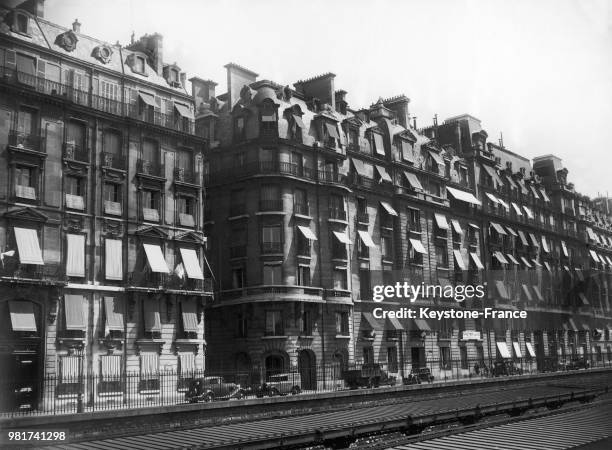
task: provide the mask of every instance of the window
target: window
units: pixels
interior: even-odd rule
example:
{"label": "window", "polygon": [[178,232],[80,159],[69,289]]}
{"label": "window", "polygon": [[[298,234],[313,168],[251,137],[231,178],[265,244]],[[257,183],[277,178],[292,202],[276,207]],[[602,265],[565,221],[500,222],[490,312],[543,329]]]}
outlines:
{"label": "window", "polygon": [[469,368],[468,365],[468,356],[467,347],[465,346],[461,346],[459,347],[460,353],[460,359],[461,369],[466,370]]}
{"label": "window", "polygon": [[159,151],[157,143],[153,141],[149,140],[144,140],[142,146],[142,160],[152,163],[159,163]]}
{"label": "window", "polygon": [[231,229],[230,234],[230,257],[233,258],[246,257],[247,253],[247,228],[244,226],[236,226]]}
{"label": "window", "polygon": [[369,259],[369,247],[364,243],[362,237],[361,239],[361,235],[357,240],[357,256],[360,258]]}
{"label": "window", "polygon": [[278,126],[277,127],[276,109],[274,105],[271,101],[267,100],[263,102],[261,109],[260,128],[260,133],[264,136],[272,136],[277,134]]}
{"label": "window", "polygon": [[389,236],[381,235],[381,247],[382,259],[386,261],[392,261],[393,259],[393,241],[391,236]]}
{"label": "window", "polygon": [[313,313],[309,306],[310,305],[304,305],[304,310],[301,317],[301,336],[312,336],[313,332]]}
{"label": "window", "polygon": [[36,134],[37,126],[37,113],[33,110],[23,108],[19,110],[17,128],[18,126],[18,132],[24,135],[32,135]]}
{"label": "window", "polygon": [[367,201],[365,198],[361,197],[357,197],[357,216],[358,222],[363,223],[369,223],[369,218],[367,210]]}
{"label": "window", "polygon": [[188,150],[176,150],[176,168],[181,169],[187,171],[191,171],[193,167],[193,161],[192,152]]}
{"label": "window", "polygon": [[347,259],[347,251],[346,244],[340,241],[337,236],[332,233],[331,240],[331,247],[332,259]]}
{"label": "window", "polygon": [[140,56],[134,55],[133,59],[132,70],[132,71],[140,74],[144,74],[145,72],[145,60],[144,58]]}
{"label": "window", "polygon": [[335,315],[336,333],[338,335],[345,336],[349,336],[349,313],[346,311],[336,311]]}
{"label": "window", "polygon": [[290,119],[291,126],[290,131],[290,135],[293,140],[300,143],[302,142],[302,132],[304,125],[301,116],[294,114]]}
{"label": "window", "polygon": [[436,257],[437,267],[442,268],[448,268],[448,254],[446,246],[442,244],[436,244],[435,249],[436,253]]}
{"label": "window", "polygon": [[15,13],[15,28],[17,32],[25,34],[28,34],[28,28],[29,18],[27,15],[19,13]]}
{"label": "window", "polygon": [[437,197],[441,197],[441,187],[439,183],[430,180],[429,185],[429,191],[430,195]]}
{"label": "window", "polygon": [[298,285],[301,286],[311,286],[311,280],[310,267],[306,265],[299,265],[298,268]]}
{"label": "window", "polygon": [[361,268],[359,271],[360,293],[360,300],[370,300],[372,296],[371,285],[371,280],[370,282],[371,276],[369,269]]}
{"label": "window", "polygon": [[279,186],[275,185],[262,185],[260,193],[260,211],[282,211],[282,201],[280,195],[280,191]]}
{"label": "window", "polygon": [[299,176],[303,176],[304,168],[304,158],[302,154],[298,152],[292,152],[291,155],[291,173],[294,175]]}
{"label": "window", "polygon": [[248,320],[245,314],[241,313],[239,313],[237,319],[237,337],[242,338],[246,338],[248,335]]}
{"label": "window", "polygon": [[236,117],[234,120],[234,140],[236,141],[240,141],[245,139],[245,121],[246,121],[245,117],[240,116],[242,117]]}
{"label": "window", "polygon": [[105,153],[115,156],[121,155],[121,139],[119,133],[111,130],[104,131],[103,149]]}
{"label": "window", "polygon": [[359,148],[359,134],[357,129],[350,127],[349,126],[348,135],[348,143],[349,149],[354,150],[360,149]]}
{"label": "window", "polygon": [[83,196],[83,179],[79,177],[70,176],[66,176],[65,178],[66,190],[66,194],[77,196]]}
{"label": "window", "polygon": [[311,244],[310,239],[307,238],[299,229],[295,229],[294,236],[296,236],[297,246],[297,255],[302,256],[311,257]]}
{"label": "window", "polygon": [[438,173],[439,169],[439,167],[437,162],[430,154],[427,158],[426,163],[426,170],[427,170],[434,173]]}
{"label": "window", "polygon": [[469,185],[468,178],[468,169],[465,167],[460,166],[458,171],[459,179],[459,184],[466,187]]}
{"label": "window", "polygon": [[329,202],[330,216],[331,219],[346,220],[346,214],[344,204],[344,198],[341,196],[332,194],[329,198]]}
{"label": "window", "polygon": [[372,347],[370,346],[366,346],[368,347],[363,347],[363,364],[366,365],[370,365],[374,363],[374,352]]}
{"label": "window", "polygon": [[264,264],[263,269],[263,285],[278,285],[282,284],[282,268],[281,264]]}
{"label": "window", "polygon": [[67,134],[66,141],[68,151],[68,146],[73,146],[75,151],[83,151],[86,146],[86,129],[83,123],[74,121],[70,121],[68,124],[66,134]]}
{"label": "window", "polygon": [[103,192],[104,190],[104,200],[111,202],[120,203],[120,185],[113,183],[104,183]]}
{"label": "window", "polygon": [[160,204],[160,191],[144,189],[142,192],[142,202],[143,208],[154,210],[158,211]]}
{"label": "window", "polygon": [[240,266],[241,267],[233,267],[232,270],[231,274],[232,278],[231,282],[232,284],[232,289],[242,289],[245,285],[245,271],[244,267]]}
{"label": "window", "polygon": [[397,372],[398,370],[398,356],[397,347],[393,346],[395,347],[388,347],[387,350],[387,355],[388,371],[391,372]]}
{"label": "window", "polygon": [[443,370],[451,370],[451,348],[449,347],[440,347],[440,369]]}
{"label": "window", "polygon": [[304,189],[294,189],[294,213],[309,216],[309,206],[308,202],[307,193]]}
{"label": "window", "polygon": [[179,215],[179,221],[180,225],[185,226],[195,226],[195,222],[194,218],[196,214],[195,208],[196,202],[195,198],[189,196],[181,195],[176,198],[176,202],[177,204],[176,208]]}
{"label": "window", "polygon": [[282,224],[271,224],[269,225],[262,225],[262,253],[282,253]]}
{"label": "window", "polygon": [[34,169],[30,167],[20,166],[16,166],[15,171],[15,177],[16,185],[21,186],[30,187],[34,187]]}
{"label": "window", "polygon": [[417,251],[413,245],[411,245],[408,252],[408,260],[409,264],[414,265],[419,265],[419,266],[423,264],[423,255],[419,252]]}
{"label": "window", "polygon": [[325,146],[330,147],[336,147],[336,141],[339,137],[337,130],[336,123],[329,123],[325,122],[322,123],[323,129],[323,141]]}
{"label": "window", "polygon": [[408,225],[409,231],[418,232],[422,231],[421,230],[420,219],[420,210],[412,208],[408,208]]}
{"label": "window", "polygon": [[[24,74],[34,76],[36,75],[36,58],[32,57],[18,53],[16,55],[16,63],[17,71],[22,75]],[[33,82],[33,79],[26,79],[20,77],[20,81]]]}
{"label": "window", "polygon": [[284,336],[284,331],[282,311],[275,310],[273,311],[266,311],[265,316],[266,320],[265,329],[265,336]]}
{"label": "window", "polygon": [[230,194],[230,216],[236,216],[244,214],[246,212],[245,197],[245,193],[243,189],[239,189],[235,190],[232,190]]}
{"label": "window", "polygon": [[333,271],[333,281],[334,289],[347,290],[347,273],[346,269],[342,268],[335,268]]}

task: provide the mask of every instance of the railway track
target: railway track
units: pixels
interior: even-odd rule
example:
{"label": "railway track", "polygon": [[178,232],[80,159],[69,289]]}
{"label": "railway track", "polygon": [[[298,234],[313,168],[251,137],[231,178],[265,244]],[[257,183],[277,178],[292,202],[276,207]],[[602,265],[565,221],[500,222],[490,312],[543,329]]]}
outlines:
{"label": "railway track", "polygon": [[494,387],[443,396],[408,400],[404,398],[390,404],[350,407],[336,411],[270,418],[247,422],[234,423],[124,437],[97,440],[45,447],[49,449],[79,450],[92,449],[150,449],[154,450],[185,449],[239,449],[296,448],[314,444],[335,448],[344,448],[361,436],[399,431],[408,434],[417,434],[428,427],[448,423],[468,424],[477,422],[484,417],[505,414],[518,417],[526,411],[538,408],[556,409],[565,404],[573,402],[589,402],[608,390],[608,385],[612,384],[612,375],[608,373],[585,373],[582,377],[558,378],[531,384],[511,385],[507,388]]}

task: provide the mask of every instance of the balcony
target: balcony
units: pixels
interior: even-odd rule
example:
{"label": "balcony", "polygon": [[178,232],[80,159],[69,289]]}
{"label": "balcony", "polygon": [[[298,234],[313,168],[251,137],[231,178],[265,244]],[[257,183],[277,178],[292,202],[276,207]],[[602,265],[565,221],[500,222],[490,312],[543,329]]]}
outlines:
{"label": "balcony", "polygon": [[310,241],[303,242],[303,241],[298,245],[297,250],[297,254],[298,256],[307,257],[311,257],[311,248]]}
{"label": "balcony", "polygon": [[184,290],[209,293],[213,292],[213,284],[212,279],[206,278],[202,280],[187,278],[181,278],[173,274],[137,271],[139,272],[128,272],[128,285],[132,287],[154,289]]}
{"label": "balcony", "polygon": [[89,163],[89,153],[88,149],[81,145],[77,145],[73,142],[65,142],[63,152],[64,159],[72,161],[80,162]]}
{"label": "balcony", "polygon": [[164,168],[163,164],[158,163],[141,159],[138,159],[137,164],[137,170],[138,174],[156,177],[163,178],[164,176]]}
{"label": "balcony", "polygon": [[336,220],[346,221],[347,219],[347,215],[345,210],[344,209],[336,208],[330,208],[329,211],[329,219]]}
{"label": "balcony", "polygon": [[294,206],[294,214],[302,215],[305,216],[309,216],[310,214],[309,204],[307,203],[295,203]]}
{"label": "balcony", "polygon": [[146,271],[142,271],[128,272],[128,285],[136,287],[143,287],[153,289],[163,289],[167,285],[168,281],[170,275],[168,274]]}
{"label": "balcony", "polygon": [[220,183],[235,179],[257,175],[287,175],[314,180],[315,178],[315,171],[307,167],[303,167],[293,163],[273,161],[257,161],[252,163],[244,164],[228,169],[221,170],[210,175],[213,183]]}
{"label": "balcony", "polygon": [[283,253],[283,244],[280,242],[262,242],[261,247],[261,253],[264,254],[278,254]]}
{"label": "balcony", "polygon": [[106,168],[110,168],[120,170],[125,170],[126,168],[125,161],[123,156],[110,153],[106,152],[102,152],[101,159],[101,163],[102,167]]}
{"label": "balcony", "polygon": [[259,211],[262,212],[282,212],[283,210],[283,205],[282,200],[260,200],[259,203]]}
{"label": "balcony", "polygon": [[242,297],[283,294],[299,296],[297,298],[302,298],[305,296],[312,296],[322,298],[323,289],[315,287],[294,286],[288,285],[265,285],[261,286],[247,287],[238,289],[224,290],[221,294],[223,300],[229,300]]}
{"label": "balcony", "polygon": [[200,185],[200,178],[199,173],[183,168],[174,168],[174,178],[175,182],[188,183],[194,185]]}
{"label": "balcony", "polygon": [[127,112],[127,116],[131,118],[155,125],[185,133],[192,134],[194,133],[194,121],[175,115],[168,115],[154,110],[150,108],[144,108],[137,104],[126,105]]}
{"label": "balcony", "polygon": [[45,152],[44,144],[44,139],[39,135],[17,131],[12,129],[9,133],[9,139],[8,144],[13,147],[37,152]]}
{"label": "balcony", "polygon": [[369,224],[369,213],[359,212],[357,214],[357,222],[360,224]]}
{"label": "balcony", "polygon": [[347,180],[347,176],[336,172],[330,171],[318,171],[318,178],[320,182],[333,183],[342,184],[346,184]]}
{"label": "balcony", "polygon": [[0,266],[0,277],[5,278],[9,278],[19,280],[56,281],[63,281],[65,278],[63,270],[60,264],[47,263],[44,265],[21,264],[15,257],[11,259],[5,259],[4,264]]}

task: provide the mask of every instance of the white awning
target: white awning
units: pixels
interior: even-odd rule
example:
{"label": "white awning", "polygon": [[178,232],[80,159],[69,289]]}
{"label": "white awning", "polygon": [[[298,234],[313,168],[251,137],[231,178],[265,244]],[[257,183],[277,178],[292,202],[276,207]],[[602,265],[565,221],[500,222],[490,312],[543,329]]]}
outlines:
{"label": "white awning", "polygon": [[528,268],[532,268],[532,266],[525,257],[521,256],[520,258],[524,265]]}
{"label": "white awning", "polygon": [[511,358],[511,355],[508,347],[506,343],[504,342],[496,342],[497,347],[502,358]]}
{"label": "white awning", "polygon": [[542,236],[542,248],[544,252],[548,253],[550,252],[549,249],[545,236]]}
{"label": "white awning", "polygon": [[368,177],[368,173],[365,168],[363,161],[357,159],[351,158],[350,160],[354,167],[356,172],[359,176]]}
{"label": "white awning", "polygon": [[533,301],[533,296],[532,298],[531,292],[526,284],[522,284],[521,286],[525,297],[529,302]]}
{"label": "white awning", "polygon": [[347,234],[344,232],[333,231],[334,236],[342,243],[345,244],[350,244],[350,240]]}
{"label": "white awning", "polygon": [[519,342],[517,342],[513,341],[513,347],[515,355],[518,358],[522,358],[522,353],[521,351]]}
{"label": "white awning", "polygon": [[463,270],[467,270],[467,267],[463,259],[463,257],[460,250],[455,249],[453,251],[455,262],[459,268],[459,269]]}
{"label": "white awning", "polygon": [[518,229],[518,233],[521,241],[524,246],[528,246],[529,244],[529,243],[523,231],[519,230]]}
{"label": "white awning", "polygon": [[504,207],[508,212],[510,208],[509,204],[505,202],[505,201],[500,198],[498,198],[498,201],[500,205]]}
{"label": "white awning", "polygon": [[165,260],[162,250],[160,245],[148,244],[143,244],[149,265],[153,272],[162,273],[169,273],[170,271]]}
{"label": "white awning", "polygon": [[380,201],[380,203],[387,212],[389,214],[394,216],[398,216],[398,214],[394,209],[388,202],[384,201]]}
{"label": "white awning", "polygon": [[121,240],[107,238],[105,241],[105,278],[108,280],[123,280],[123,269],[122,244]]}
{"label": "white awning", "polygon": [[462,235],[463,233],[463,231],[459,222],[455,219],[451,219],[451,223],[453,228],[457,234]]}
{"label": "white awning", "polygon": [[485,192],[485,194],[491,201],[495,203],[499,203],[499,202],[498,198],[494,195],[488,192]]}
{"label": "white awning", "polygon": [[501,235],[507,235],[506,231],[505,230],[500,224],[493,222],[491,222],[490,225]]}
{"label": "white awning", "polygon": [[438,165],[444,166],[444,161],[441,155],[431,150],[429,150],[429,153],[430,155]]}
{"label": "white awning", "polygon": [[386,182],[392,183],[392,179],[384,167],[377,165],[375,165],[375,167],[379,175],[383,181],[388,181]]}
{"label": "white awning", "polygon": [[535,266],[540,267],[542,267],[542,264],[535,258],[532,259],[532,260]]}
{"label": "white awning", "polygon": [[358,230],[358,233],[362,241],[367,247],[372,248],[376,247],[375,243],[373,242],[372,238],[368,232],[363,230]]}
{"label": "white awning", "polygon": [[516,237],[518,237],[518,235],[514,229],[508,226],[506,226],[506,228],[510,234]]}
{"label": "white awning", "polygon": [[511,201],[512,206],[514,209],[517,215],[518,216],[522,216],[522,212],[520,208],[516,203],[512,202]]}
{"label": "white awning", "polygon": [[305,238],[309,240],[318,240],[316,236],[312,230],[309,227],[305,226],[298,225],[298,228]]}
{"label": "white awning", "polygon": [[446,216],[443,215],[438,213],[435,213],[435,220],[438,227],[442,230],[448,230],[449,226],[447,221]]}
{"label": "white awning", "polygon": [[456,199],[464,202],[473,204],[478,205],[483,204],[471,193],[459,190],[451,187],[446,187],[447,191]]}
{"label": "white awning", "polygon": [[147,105],[156,108],[157,106],[156,102],[155,101],[155,97],[151,94],[139,91],[139,98]]}
{"label": "white awning", "polygon": [[44,265],[41,249],[39,243],[37,232],[35,229],[23,228],[14,227],[14,231],[18,249],[20,262],[23,264]]}
{"label": "white awning", "polygon": [[508,253],[507,256],[508,258],[513,264],[518,265],[519,265],[519,262],[512,254]]}
{"label": "white awning", "polygon": [[539,241],[533,233],[529,233],[529,235],[531,239],[531,241],[534,247],[538,247],[540,246]]}
{"label": "white awning", "polygon": [[192,279],[196,279],[203,280],[204,278],[203,274],[196,251],[194,249],[180,248],[180,251],[183,264],[188,277]]}
{"label": "white awning", "polygon": [[416,239],[409,239],[411,244],[415,251],[422,254],[426,254],[426,251],[421,241]]}
{"label": "white awning", "polygon": [[544,267],[546,268],[548,272],[552,272],[551,266],[550,265],[547,261],[543,261]]}
{"label": "white awning", "polygon": [[592,240],[596,242],[599,242],[599,239],[592,229],[593,228],[587,227],[586,229],[588,237]]}
{"label": "white awning", "polygon": [[493,254],[494,256],[500,263],[505,264],[509,264],[508,260],[505,257],[500,251],[495,251]]}
{"label": "white awning", "polygon": [[551,201],[546,192],[544,189],[545,188],[540,188],[540,193],[545,202],[551,202]]}
{"label": "white awning", "polygon": [[612,267],[612,259],[611,261],[610,257],[606,256],[605,257],[610,267],[611,265]]}
{"label": "white awning", "polygon": [[524,205],[523,204],[523,208],[527,215],[529,219],[534,219],[534,217],[533,213],[530,208]]}
{"label": "white awning", "polygon": [[[404,170],[404,175],[408,181],[411,186],[415,189],[423,190],[423,188],[418,178],[415,174],[405,171]],[[447,188],[448,191],[451,188]]]}
{"label": "white awning", "polygon": [[565,241],[561,241],[562,249],[563,253],[565,257],[569,257],[568,251],[567,248]]}
{"label": "white awning", "polygon": [[590,255],[594,262],[598,263],[600,262],[598,257],[595,251],[591,250],[589,250]]}
{"label": "white awning", "polygon": [[67,244],[66,267],[66,276],[72,276],[83,277],[85,274],[85,236],[80,234],[67,234]]}
{"label": "white awning", "polygon": [[500,298],[505,299],[509,299],[509,296],[505,285],[503,281],[501,280],[495,280],[495,283],[496,289]]}
{"label": "white awning", "polygon": [[496,170],[492,167],[486,165],[482,165],[482,166],[489,175],[498,186],[504,185],[499,177]]}
{"label": "white awning", "polygon": [[83,307],[85,302],[83,295],[65,294],[64,299],[65,327],[66,330],[85,330],[87,326]]}
{"label": "white awning", "polygon": [[198,331],[197,308],[195,300],[196,299],[190,298],[181,301],[181,312],[183,324],[183,331],[197,333]]}
{"label": "white awning", "polygon": [[33,307],[33,303],[28,301],[8,301],[12,330],[15,331],[31,331],[36,332],[37,330],[36,322]]}
{"label": "white awning", "polygon": [[177,111],[182,117],[193,120],[195,119],[193,112],[185,105],[178,103],[174,102],[174,106]]}
{"label": "white awning", "polygon": [[525,345],[528,352],[531,357],[535,358],[536,356],[536,354],[533,347],[531,342],[525,342]]}
{"label": "white awning", "polygon": [[484,269],[484,267],[480,259],[477,254],[478,253],[473,252],[469,254],[471,255],[472,260],[477,268],[478,269]]}

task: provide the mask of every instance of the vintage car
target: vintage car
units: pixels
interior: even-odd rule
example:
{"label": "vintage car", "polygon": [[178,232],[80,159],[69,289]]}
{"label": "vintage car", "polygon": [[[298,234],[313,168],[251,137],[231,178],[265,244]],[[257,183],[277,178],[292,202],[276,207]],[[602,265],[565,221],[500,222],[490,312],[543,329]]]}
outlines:
{"label": "vintage car", "polygon": [[268,377],[268,381],[262,384],[256,391],[256,396],[260,398],[266,396],[286,395],[289,394],[296,395],[301,392],[301,377],[299,373],[280,373],[282,374],[271,375]]}
{"label": "vintage car", "polygon": [[429,367],[420,367],[420,368],[412,369],[411,373],[415,378],[419,380],[418,382],[420,383],[424,381],[429,383],[433,382],[434,378]]}
{"label": "vintage car", "polygon": [[343,378],[347,386],[351,389],[355,389],[363,387],[369,388],[376,387],[383,385],[388,385],[393,386],[396,382],[396,378],[393,376],[389,376],[387,372],[381,368],[379,364],[365,364],[359,369],[351,369],[343,371]]}
{"label": "vintage car", "polygon": [[589,367],[589,363],[587,359],[583,357],[574,357],[566,364],[565,369],[568,370],[588,369]]}
{"label": "vintage car", "polygon": [[195,379],[191,382],[188,390],[185,395],[186,402],[195,403],[199,401],[204,401],[208,402],[218,399],[242,398],[246,395],[240,385],[233,383],[225,382],[221,376],[208,376]]}

